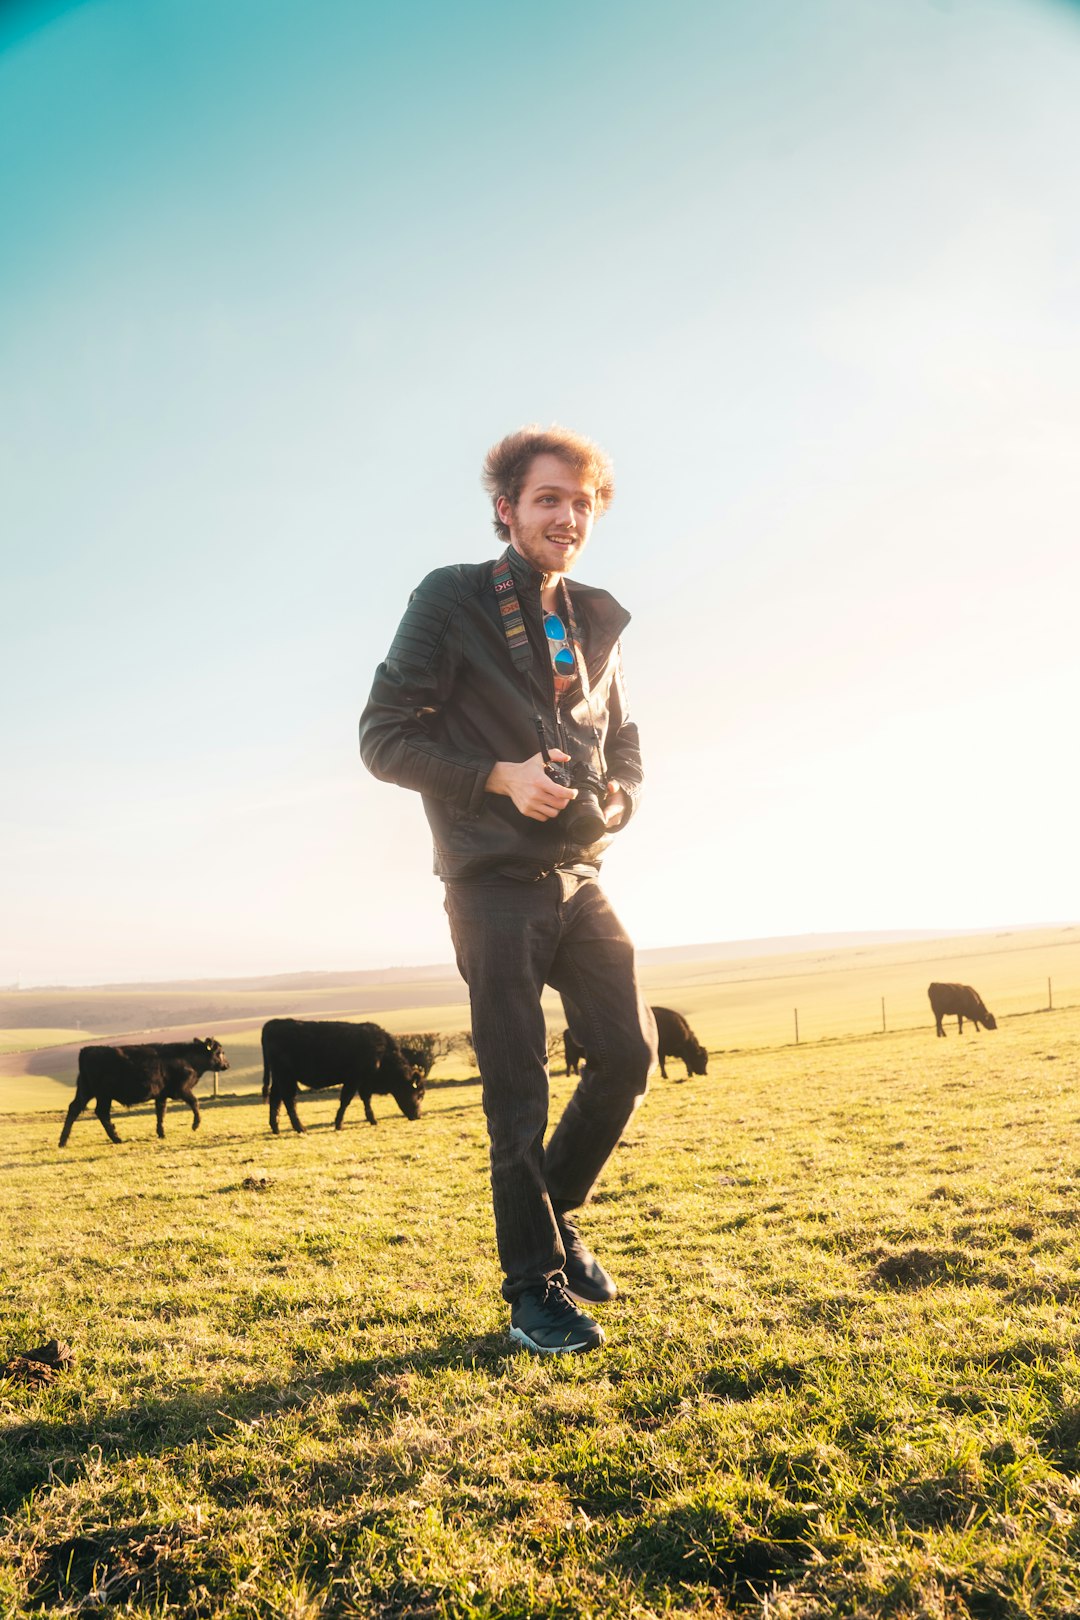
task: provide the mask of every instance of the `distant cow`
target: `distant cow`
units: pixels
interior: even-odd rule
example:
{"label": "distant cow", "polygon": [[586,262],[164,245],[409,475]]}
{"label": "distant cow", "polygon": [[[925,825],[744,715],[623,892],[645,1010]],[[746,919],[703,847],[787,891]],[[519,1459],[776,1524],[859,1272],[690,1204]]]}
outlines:
{"label": "distant cow", "polygon": [[567,1027],[563,1035],[563,1040],[566,1074],[577,1074],[580,1063],[585,1060],[586,1055],[584,1049],[576,1041]]}
{"label": "distant cow", "polygon": [[668,1057],[678,1057],[685,1063],[687,1079],[692,1075],[705,1075],[707,1071],[707,1052],[694,1035],[685,1017],[672,1009],[653,1006],[652,1011],[656,1022],[658,1039],[658,1055],[661,1075],[667,1079],[665,1061]]}
{"label": "distant cow", "polygon": [[157,1113],[157,1137],[164,1137],[164,1117],[168,1099],[184,1101],[193,1113],[192,1130],[198,1129],[201,1117],[194,1089],[206,1071],[225,1071],[230,1066],[219,1043],[210,1037],[183,1043],[154,1043],[122,1047],[88,1046],[80,1051],[76,1094],[70,1105],[59,1141],[61,1148],[67,1144],[74,1121],[92,1098],[97,1097],[95,1112],[112,1143],[121,1142],[110,1116],[113,1101],[127,1107],[154,1100]]}
{"label": "distant cow", "polygon": [[[658,1053],[661,1075],[667,1079],[665,1063],[668,1057],[682,1058],[688,1075],[705,1075],[707,1071],[707,1051],[696,1038],[683,1015],[668,1008],[653,1007],[652,1011],[656,1022],[658,1038]],[[567,1073],[577,1073],[579,1063],[586,1060],[586,1053],[574,1038],[569,1029],[565,1029],[563,1039]]]}
{"label": "distant cow", "polygon": [[425,1087],[391,1035],[376,1024],[285,1019],[268,1020],[261,1031],[264,1062],[263,1096],[269,1098],[269,1125],[277,1135],[280,1106],[284,1103],[293,1130],[304,1133],[294,1105],[299,1087],[319,1089],[342,1085],[334,1128],[341,1130],[347,1106],[358,1095],[362,1098],[368,1124],[377,1124],[371,1106],[372,1094],[391,1094],[407,1119],[418,1119]]}
{"label": "distant cow", "polygon": [[947,1015],[956,1015],[958,1019],[958,1033],[962,1033],[965,1017],[978,1029],[981,1025],[990,1030],[997,1030],[996,1020],[986,1007],[978,993],[971,987],[963,984],[934,982],[928,987],[928,995],[936,1022],[936,1032],[939,1037],[945,1037],[943,1018]]}

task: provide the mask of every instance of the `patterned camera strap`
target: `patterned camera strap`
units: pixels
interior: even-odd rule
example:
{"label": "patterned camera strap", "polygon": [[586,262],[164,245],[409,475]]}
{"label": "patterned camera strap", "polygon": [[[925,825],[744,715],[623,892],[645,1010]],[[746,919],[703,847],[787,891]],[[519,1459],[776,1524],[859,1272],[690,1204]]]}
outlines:
{"label": "patterned camera strap", "polygon": [[512,661],[518,670],[527,674],[532,668],[533,658],[508,558],[508,553],[504,552],[493,564],[493,583],[502,623]]}

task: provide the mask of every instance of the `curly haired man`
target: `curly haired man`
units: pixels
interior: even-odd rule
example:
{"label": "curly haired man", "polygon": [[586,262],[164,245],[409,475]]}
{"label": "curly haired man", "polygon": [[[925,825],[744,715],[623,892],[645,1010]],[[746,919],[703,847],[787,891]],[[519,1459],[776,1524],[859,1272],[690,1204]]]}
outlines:
{"label": "curly haired man", "polygon": [[[585,1309],[616,1297],[616,1284],[585,1244],[570,1213],[584,1204],[646,1086],[655,1058],[655,1028],[637,984],[633,946],[597,881],[604,849],[632,815],[642,778],[637,729],[628,713],[619,642],[629,616],[608,592],[567,580],[614,493],[610,460],[594,443],[564,429],[528,427],[493,446],[483,468],[497,534],[507,545],[497,560],[439,567],[413,593],[386,659],[379,667],[360,724],[361,758],[376,777],[422,793],[459,968],[469,987],[473,1032],[488,1127],[496,1235],[514,1339],[540,1354],[585,1351],[604,1343],[604,1331]],[[587,1055],[578,1084],[546,1146],[549,1098],[542,992],[547,984],[560,992],[573,1036]]]}

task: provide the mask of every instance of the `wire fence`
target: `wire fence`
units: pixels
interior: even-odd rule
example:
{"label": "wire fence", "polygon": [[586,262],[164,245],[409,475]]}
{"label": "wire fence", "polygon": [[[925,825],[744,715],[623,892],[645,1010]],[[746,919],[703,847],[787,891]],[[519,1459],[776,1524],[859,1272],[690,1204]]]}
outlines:
{"label": "wire fence", "polygon": [[[735,1050],[743,1047],[797,1045],[923,1030],[936,1034],[935,1018],[925,990],[918,994],[907,988],[879,994],[846,994],[837,986],[816,991],[811,981],[784,987],[792,993],[784,995],[777,986],[769,993],[739,996],[738,986],[721,986],[711,999],[696,993],[693,1010],[687,1010],[685,996],[681,1007],[699,1038],[713,1051]],[[1080,1008],[1080,982],[1060,982],[1051,978],[1038,983],[983,994],[984,1001],[996,1020]],[[958,1034],[956,1014],[947,1014],[943,1021],[946,1037]],[[963,1034],[974,1033],[965,1015]]]}

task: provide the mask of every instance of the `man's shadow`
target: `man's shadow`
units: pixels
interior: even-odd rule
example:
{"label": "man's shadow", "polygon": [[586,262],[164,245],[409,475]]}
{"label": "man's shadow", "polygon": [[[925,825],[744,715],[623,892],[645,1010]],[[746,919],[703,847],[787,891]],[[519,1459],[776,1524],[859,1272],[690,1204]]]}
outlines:
{"label": "man's shadow", "polygon": [[[319,1395],[356,1395],[348,1411],[354,1421],[375,1427],[394,1420],[401,1410],[393,1382],[404,1373],[430,1373],[443,1368],[480,1369],[496,1377],[521,1353],[502,1331],[483,1336],[447,1335],[411,1352],[392,1356],[345,1357],[333,1368],[311,1373],[298,1364],[294,1378],[283,1384],[267,1381],[240,1388],[230,1384],[178,1393],[79,1419],[28,1422],[7,1427],[3,1438],[7,1456],[0,1480],[0,1512],[13,1515],[39,1488],[72,1482],[84,1467],[85,1454],[94,1450],[109,1458],[156,1457],[192,1442],[202,1448],[273,1415],[306,1409]],[[343,1489],[348,1475],[356,1489],[355,1466],[341,1462]],[[61,1376],[65,1384],[79,1376],[77,1367]],[[415,1483],[402,1476],[400,1490],[412,1490]],[[326,1461],[319,1463],[320,1479],[326,1475]],[[389,1478],[382,1488],[397,1489]],[[378,1325],[378,1316],[361,1325]]]}

